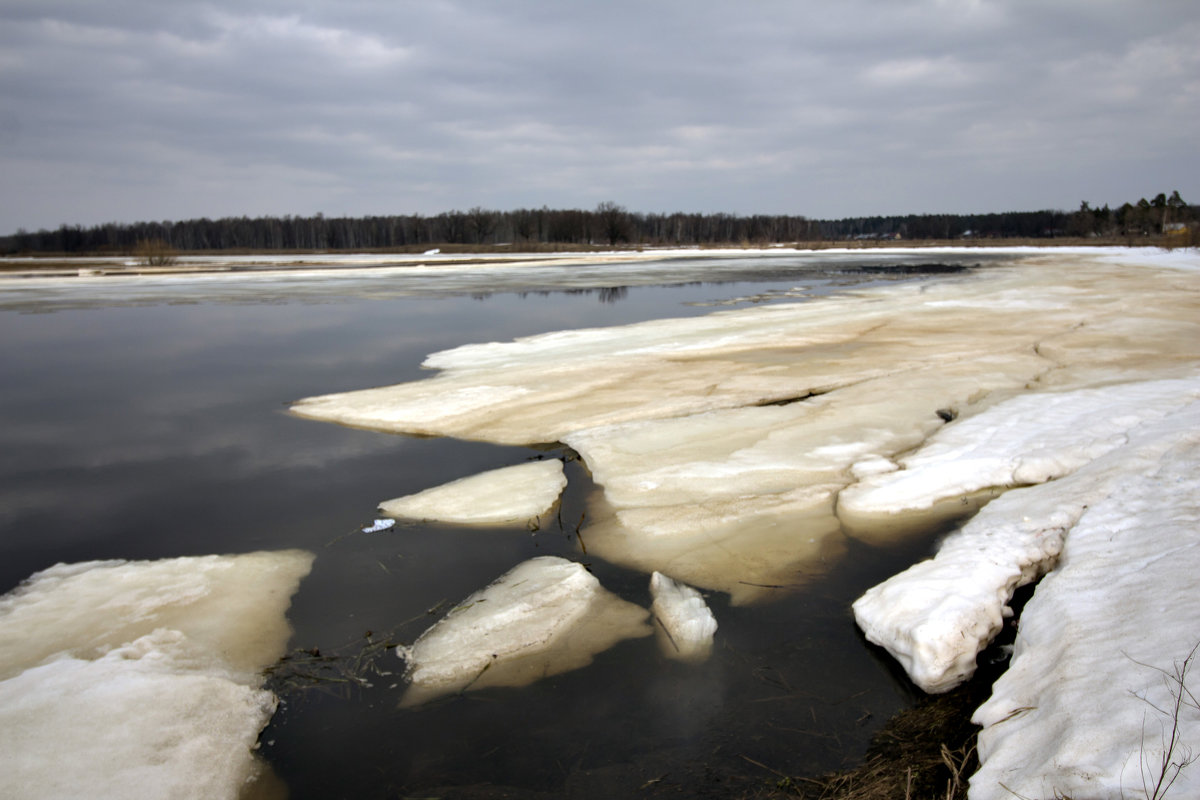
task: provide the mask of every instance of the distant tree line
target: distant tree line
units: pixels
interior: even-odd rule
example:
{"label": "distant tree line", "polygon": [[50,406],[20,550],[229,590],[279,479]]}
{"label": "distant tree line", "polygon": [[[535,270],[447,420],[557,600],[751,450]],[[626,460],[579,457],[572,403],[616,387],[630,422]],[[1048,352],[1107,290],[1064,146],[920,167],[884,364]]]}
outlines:
{"label": "distant tree line", "polygon": [[1125,236],[1162,234],[1175,225],[1196,226],[1196,213],[1176,192],[1112,209],[1093,208],[1086,202],[1075,212],[1049,210],[984,214],[934,214],[815,220],[797,215],[754,215],[633,212],[608,201],[591,210],[542,208],[501,211],[479,208],[427,216],[418,214],[356,217],[297,216],[204,218],[173,222],[108,223],[89,227],[64,225],[54,230],[20,231],[0,238],[0,253],[132,253],[141,243],[154,242],[179,251],[254,250],[316,250],[415,249],[448,245],[677,245],[762,244],[774,242],[808,242],[871,239],[1041,238],[1067,236]]}
{"label": "distant tree line", "polygon": [[1184,201],[1177,190],[1169,196],[1161,192],[1151,200],[1141,198],[1135,203],[1127,202],[1113,210],[1107,204],[1093,209],[1087,201],[1082,202],[1078,211],[1071,214],[1067,222],[1067,233],[1074,236],[1144,236],[1158,234],[1170,234],[1190,227],[1194,229],[1200,220],[1199,209],[1193,209]]}

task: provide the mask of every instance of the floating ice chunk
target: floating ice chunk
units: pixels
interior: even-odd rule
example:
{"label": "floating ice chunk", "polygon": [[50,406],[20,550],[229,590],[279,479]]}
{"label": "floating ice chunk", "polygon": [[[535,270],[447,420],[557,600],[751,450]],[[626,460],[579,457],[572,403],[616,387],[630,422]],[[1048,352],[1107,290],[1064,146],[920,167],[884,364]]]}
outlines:
{"label": "floating ice chunk", "polygon": [[258,733],[267,723],[276,705],[272,693],[245,685],[211,669],[195,669],[194,664],[178,663],[181,633],[158,630],[92,661],[64,656],[0,682],[0,748],[5,766],[0,772],[0,795],[8,799],[60,797],[118,798],[236,798],[260,768],[252,756]]}
{"label": "floating ice chunk", "polygon": [[367,533],[374,533],[384,531],[393,527],[396,523],[396,519],[386,518],[384,519],[377,519],[371,524],[362,528],[362,532]]}
{"label": "floating ice chunk", "polygon": [[1200,379],[1136,382],[1058,392],[1034,393],[1012,398],[971,417],[959,420],[934,434],[926,445],[912,455],[900,459],[904,470],[866,477],[843,491],[838,500],[839,515],[848,522],[869,515],[891,514],[929,508],[938,502],[988,488],[1036,484],[1061,477],[1125,443],[1132,429],[1161,418],[1200,396]]}
{"label": "floating ice chunk", "polygon": [[520,525],[549,511],[553,506],[567,482],[561,460],[546,459],[493,470],[458,480],[411,495],[382,502],[379,507],[382,512],[392,517],[433,520],[464,525]]}
{"label": "floating ice chunk", "polygon": [[256,739],[275,708],[275,696],[258,688],[261,670],[282,654],[290,631],[284,613],[301,578],[309,571],[313,555],[299,551],[193,557],[151,562],[108,561],[56,566],[36,574],[0,601],[0,748],[5,766],[0,772],[0,796],[7,798],[79,797],[236,798],[267,769],[253,755]]}
{"label": "floating ice chunk", "polygon": [[411,647],[398,648],[398,653],[407,663],[406,678],[411,684],[401,704],[416,705],[445,694],[494,686],[523,686],[544,677],[585,666],[599,653],[623,639],[650,635],[647,611],[608,592],[582,565],[557,557],[538,557],[522,563],[451,610],[446,617],[424,632]]}
{"label": "floating ice chunk", "polygon": [[224,667],[240,673],[247,682],[257,683],[257,673],[284,652],[291,631],[285,616],[292,595],[311,566],[313,554],[297,550],[222,556],[195,556],[144,562],[100,561],[56,565],[37,573],[0,600],[0,680],[50,659],[67,655],[90,660],[161,628],[179,631],[201,651],[211,653]]}
{"label": "floating ice chunk", "polygon": [[[994,684],[992,697],[976,711],[972,721],[984,727],[979,736],[980,768],[970,782],[972,800],[1008,800],[1012,797],[1079,797],[1112,799],[1143,795],[1144,786],[1155,787],[1156,776],[1149,774],[1167,760],[1185,758],[1200,741],[1200,710],[1188,705],[1200,691],[1200,675],[1193,664],[1183,687],[1169,678],[1200,638],[1191,609],[1200,567],[1200,471],[1200,403],[1186,413],[1175,415],[1134,446],[1112,454],[1114,476],[1068,534],[1059,567],[1043,579],[1023,611],[1011,666]],[[1200,797],[1200,769],[1183,768],[1168,797]],[[1189,693],[1178,717],[1176,750],[1164,753],[1175,720],[1170,709],[1179,690]]]}
{"label": "floating ice chunk", "polygon": [[654,572],[651,577],[650,588],[653,599],[651,611],[658,624],[657,630],[660,647],[667,657],[687,661],[702,661],[710,656],[717,623],[715,618],[698,591],[684,584],[679,583],[658,572]]}

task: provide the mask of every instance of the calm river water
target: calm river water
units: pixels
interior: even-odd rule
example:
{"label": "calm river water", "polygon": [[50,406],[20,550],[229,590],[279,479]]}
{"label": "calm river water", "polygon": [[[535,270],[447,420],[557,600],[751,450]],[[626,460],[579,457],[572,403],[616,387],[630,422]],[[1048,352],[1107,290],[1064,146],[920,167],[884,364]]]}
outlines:
{"label": "calm river water", "polygon": [[[321,275],[35,281],[4,280],[0,295],[0,593],[51,563],[304,548],[318,555],[291,606],[295,658],[275,678],[284,703],[262,736],[262,754],[292,797],[502,796],[595,797],[718,794],[775,782],[779,774],[811,774],[856,760],[884,719],[913,701],[908,682],[857,633],[848,605],[860,592],[929,549],[928,540],[889,552],[858,546],[831,575],[772,605],[733,609],[722,594],[708,597],[720,625],[712,659],[699,665],[665,661],[651,638],[623,641],[588,667],[520,689],[486,690],[412,709],[399,709],[403,663],[379,642],[411,641],[455,603],[528,557],[552,554],[587,562],[606,588],[647,607],[647,578],[588,558],[573,533],[591,486],[580,464],[571,463],[559,522],[535,532],[404,526],[376,535],[358,532],[380,501],[541,454],[533,450],[440,439],[409,438],[306,421],[286,414],[286,403],[304,396],[418,379],[426,354],[457,345],[564,329],[711,312],[714,303],[790,302],[868,282],[943,279],[938,257],[778,256],[709,258],[625,266],[554,268],[511,273],[495,266],[453,276],[330,271]],[[880,274],[879,265],[906,264],[902,274]],[[318,673],[327,679],[313,687],[304,676]]]}

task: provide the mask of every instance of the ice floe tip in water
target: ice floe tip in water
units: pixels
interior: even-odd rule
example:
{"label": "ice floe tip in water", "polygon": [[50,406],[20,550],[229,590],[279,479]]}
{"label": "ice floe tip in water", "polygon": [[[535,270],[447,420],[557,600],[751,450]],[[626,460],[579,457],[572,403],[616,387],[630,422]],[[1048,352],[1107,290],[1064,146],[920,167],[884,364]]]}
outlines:
{"label": "ice floe tip in water", "polygon": [[448,615],[423,633],[410,647],[397,648],[397,654],[407,662],[406,677],[410,684],[401,705],[413,706],[446,694],[497,686],[524,686],[544,677],[587,666],[596,655],[624,639],[649,635],[648,611],[607,591],[583,565],[548,555],[523,562],[452,609]]}
{"label": "ice floe tip in water", "polygon": [[492,470],[460,479],[413,494],[381,502],[379,510],[390,517],[432,521],[465,525],[522,525],[546,513],[554,506],[567,482],[562,461],[558,459],[545,459]]}
{"label": "ice floe tip in water", "polygon": [[711,654],[714,634],[718,626],[714,616],[697,590],[655,571],[651,576],[650,589],[653,597],[652,612],[657,623],[658,641],[663,654],[670,658],[686,661],[703,661]]}

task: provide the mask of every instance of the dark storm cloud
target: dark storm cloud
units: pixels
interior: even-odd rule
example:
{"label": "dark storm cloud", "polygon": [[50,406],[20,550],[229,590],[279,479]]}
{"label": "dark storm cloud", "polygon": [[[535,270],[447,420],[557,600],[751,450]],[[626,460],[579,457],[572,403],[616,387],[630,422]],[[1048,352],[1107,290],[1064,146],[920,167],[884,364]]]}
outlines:
{"label": "dark storm cloud", "polygon": [[725,3],[371,2],[80,3],[40,0],[0,6],[0,167],[5,174],[0,229],[121,220],[250,214],[433,213],[450,207],[593,206],[608,198],[636,209],[804,213],[816,216],[915,211],[982,211],[1111,202],[1178,188],[1188,200],[1200,191],[1182,178],[1200,173],[1192,140],[1200,125],[1200,8],[1189,2],[987,2],[980,0]]}

